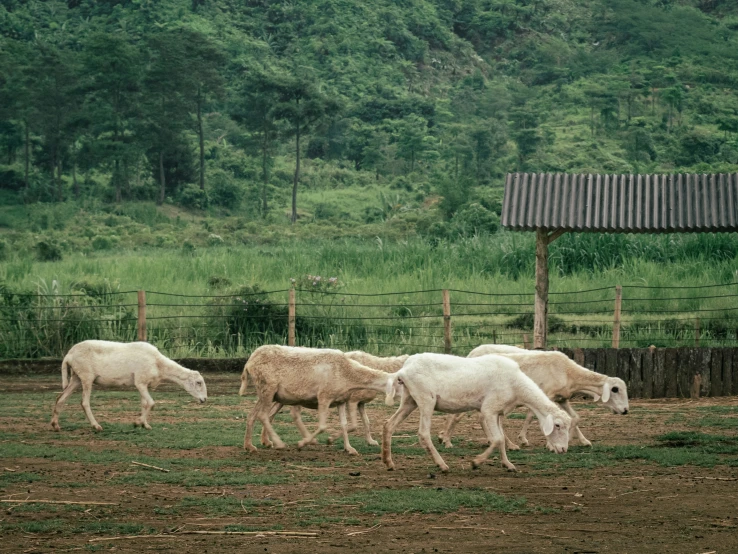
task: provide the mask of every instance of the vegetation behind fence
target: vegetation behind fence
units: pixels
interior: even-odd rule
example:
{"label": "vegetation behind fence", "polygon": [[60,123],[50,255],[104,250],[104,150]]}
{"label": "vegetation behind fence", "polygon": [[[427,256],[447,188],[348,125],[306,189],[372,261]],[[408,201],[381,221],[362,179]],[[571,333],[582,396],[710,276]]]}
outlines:
{"label": "vegetation behind fence", "polygon": [[[80,292],[69,294],[28,294],[0,288],[0,359],[60,357],[76,342],[93,338],[122,341],[147,340],[171,357],[207,357],[246,356],[260,344],[275,343],[367,351],[385,355],[434,351],[464,355],[481,343],[527,344],[533,328],[533,293],[497,293],[451,289],[436,289],[370,294],[342,291],[338,280],[306,275],[292,283],[290,288],[266,291],[256,286],[243,287],[232,293],[219,295],[188,295],[154,291],[115,291],[102,287],[80,287]],[[627,285],[572,291],[551,291],[549,306],[549,346],[559,348],[736,346],[738,342],[738,282],[688,287]]]}

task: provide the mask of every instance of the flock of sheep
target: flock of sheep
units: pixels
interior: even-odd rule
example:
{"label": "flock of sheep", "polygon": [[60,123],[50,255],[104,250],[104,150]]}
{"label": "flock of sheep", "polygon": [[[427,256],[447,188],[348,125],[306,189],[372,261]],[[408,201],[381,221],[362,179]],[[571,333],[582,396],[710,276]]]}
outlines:
{"label": "flock of sheep", "polygon": [[[449,448],[453,428],[464,412],[479,411],[481,424],[490,446],[472,461],[474,469],[483,463],[495,448],[499,449],[501,463],[511,471],[516,468],[507,458],[506,449],[519,449],[503,431],[503,416],[518,406],[527,407],[528,415],[519,436],[521,444],[527,445],[527,429],[533,417],[537,418],[550,450],[559,453],[567,452],[569,439],[576,436],[581,445],[591,445],[578,427],[579,418],[568,401],[576,393],[584,393],[617,414],[628,414],[627,386],[621,379],[596,373],[580,366],[560,352],[531,351],[505,345],[482,345],[472,351],[467,358],[431,353],[382,358],[358,351],[344,353],[338,350],[266,345],[255,350],[244,367],[239,394],[244,395],[250,380],[256,390],[257,401],[247,420],[244,448],[255,452],[252,440],[254,424],[258,418],[262,425],[261,441],[264,446],[280,449],[287,447],[270,423],[283,406],[290,406],[292,417],[302,436],[297,448],[316,442],[317,435],[326,431],[329,408],[337,406],[345,451],[358,454],[349,441],[349,433],[357,428],[357,413],[361,415],[367,444],[379,446],[371,435],[365,404],[384,392],[386,404],[393,405],[396,395],[401,397],[399,409],[383,426],[382,458],[388,470],[394,469],[391,448],[393,431],[417,408],[420,414],[419,441],[443,472],[448,471],[448,466],[438,452],[431,437],[431,417],[435,411],[449,413],[444,431],[438,437]],[[82,406],[89,421],[96,430],[102,430],[91,411],[89,402],[92,385],[135,386],[141,395],[142,411],[135,424],[149,429],[148,416],[155,403],[147,390],[163,381],[175,382],[202,403],[207,399],[206,385],[199,372],[186,369],[163,355],[153,346],[145,342],[125,343],[90,340],[74,345],[62,362],[62,392],[55,403],[51,423],[53,430],[60,431],[58,416],[66,399],[81,385],[83,394]],[[318,427],[312,434],[300,419],[302,407],[318,410]]]}

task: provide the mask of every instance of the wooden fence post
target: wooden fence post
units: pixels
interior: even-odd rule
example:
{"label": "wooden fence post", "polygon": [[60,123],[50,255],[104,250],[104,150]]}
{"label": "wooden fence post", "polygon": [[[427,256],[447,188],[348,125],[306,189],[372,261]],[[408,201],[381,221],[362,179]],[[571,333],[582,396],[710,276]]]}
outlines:
{"label": "wooden fence post", "polygon": [[523,333],[523,338],[524,348],[526,349],[530,349],[530,339],[529,334],[525,333],[524,335]]}
{"label": "wooden fence post", "polygon": [[451,354],[452,349],[451,326],[451,317],[450,298],[448,289],[443,289],[442,293],[443,301],[444,338],[444,350],[446,354]]}
{"label": "wooden fence post", "polygon": [[288,346],[295,346],[295,289],[290,287],[289,293],[288,316]]}
{"label": "wooden fence post", "polygon": [[144,290],[138,290],[138,311],[137,332],[137,336],[139,341],[147,341],[146,311],[146,294]]}
{"label": "wooden fence post", "polygon": [[700,322],[698,317],[696,318],[695,319],[695,347],[699,347],[700,345]]}
{"label": "wooden fence post", "polygon": [[622,294],[622,286],[618,285],[616,287],[616,292],[614,312],[614,316],[612,334],[612,348],[619,349],[620,335],[620,322],[621,316]]}

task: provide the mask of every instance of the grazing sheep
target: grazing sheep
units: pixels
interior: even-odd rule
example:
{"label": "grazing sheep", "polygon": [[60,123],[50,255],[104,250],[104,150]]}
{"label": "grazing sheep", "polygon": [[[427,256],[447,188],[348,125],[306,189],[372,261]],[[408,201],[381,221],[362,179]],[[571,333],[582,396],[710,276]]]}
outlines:
{"label": "grazing sheep", "polygon": [[[243,370],[253,380],[257,393],[257,402],[248,419],[243,447],[252,451],[256,450],[252,443],[253,425],[258,417],[274,447],[280,449],[286,446],[270,424],[270,413],[284,405],[307,407],[318,410],[319,425],[314,433],[303,433],[303,438],[298,444],[298,449],[313,441],[318,434],[326,430],[328,411],[331,406],[337,405],[344,439],[344,449],[352,455],[358,452],[349,444],[346,415],[346,405],[353,392],[366,389],[387,392],[391,383],[389,374],[365,366],[345,356],[343,352],[336,350],[269,345],[256,348]],[[242,374],[241,394],[245,393],[248,378]],[[294,422],[300,427],[298,418]]]}
{"label": "grazing sheep", "polygon": [[[471,359],[441,354],[426,353],[411,356],[400,371],[393,376],[391,384],[402,384],[404,388],[399,409],[384,425],[382,457],[389,471],[394,469],[391,453],[392,434],[398,425],[417,407],[420,411],[420,421],[418,434],[420,443],[431,455],[443,472],[447,472],[449,468],[436,449],[431,438],[431,417],[434,411],[457,413],[476,410],[482,413],[482,426],[490,442],[490,447],[472,461],[474,469],[487,459],[495,447],[499,448],[501,463],[510,470],[515,470],[515,466],[507,459],[502,421],[503,415],[518,405],[525,405],[535,413],[545,434],[556,452],[562,453],[567,451],[571,419],[568,414],[547,398],[531,379],[524,374],[515,362],[502,356],[490,355]],[[386,397],[386,404],[393,404],[394,393],[393,389]]]}
{"label": "grazing sheep", "polygon": [[153,345],[143,342],[123,343],[95,340],[87,340],[73,346],[65,357],[62,363],[62,379],[63,391],[56,400],[51,421],[52,428],[56,431],[60,430],[58,419],[64,403],[81,383],[83,396],[82,406],[91,425],[98,431],[103,430],[90,410],[90,397],[93,383],[105,386],[135,386],[141,394],[142,413],[133,425],[149,428],[148,417],[155,403],[149,393],[148,387],[154,388],[162,381],[168,381],[180,385],[190,394],[202,403],[207,400],[207,390],[204,380],[199,372],[187,369],[161,354]]}
{"label": "grazing sheep", "polygon": [[[557,402],[572,418],[572,433],[576,433],[577,438],[582,445],[591,447],[591,442],[586,438],[578,427],[579,417],[568,401],[576,393],[584,393],[590,395],[617,414],[627,414],[629,409],[627,386],[622,379],[607,376],[584,368],[560,352],[548,351],[532,351],[505,345],[482,345],[473,350],[467,357],[471,358],[491,354],[503,355],[517,362],[524,373],[533,379],[549,398]],[[450,440],[453,428],[459,420],[459,416],[448,416],[445,430],[438,436],[447,448],[452,446]],[[534,414],[529,412],[519,436],[521,443],[527,445],[527,429]]]}

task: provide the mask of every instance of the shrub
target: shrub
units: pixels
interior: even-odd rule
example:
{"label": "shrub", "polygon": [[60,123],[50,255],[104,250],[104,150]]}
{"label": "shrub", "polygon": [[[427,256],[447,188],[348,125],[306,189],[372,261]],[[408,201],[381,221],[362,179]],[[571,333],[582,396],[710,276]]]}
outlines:
{"label": "shrub", "polygon": [[472,203],[455,213],[451,221],[453,230],[461,236],[467,236],[481,234],[490,234],[496,232],[499,227],[500,220],[497,214],[487,209],[479,203]]}
{"label": "shrub", "polygon": [[219,206],[231,208],[238,208],[243,198],[243,190],[233,176],[225,171],[216,169],[212,171],[209,179],[210,187],[210,197],[212,204]]}
{"label": "shrub", "polygon": [[183,207],[191,209],[204,209],[208,206],[209,200],[207,192],[192,184],[189,184],[182,188],[179,197],[179,202]]}
{"label": "shrub", "polygon": [[60,246],[52,241],[42,240],[37,243],[34,247],[38,261],[60,261],[63,257],[62,251]]}
{"label": "shrub", "polygon": [[0,240],[0,261],[2,261],[6,259],[8,254],[8,247],[6,242],[2,240]]}
{"label": "shrub", "polygon": [[114,248],[118,243],[118,236],[110,236],[98,235],[93,238],[91,243],[94,250],[108,250]]}

